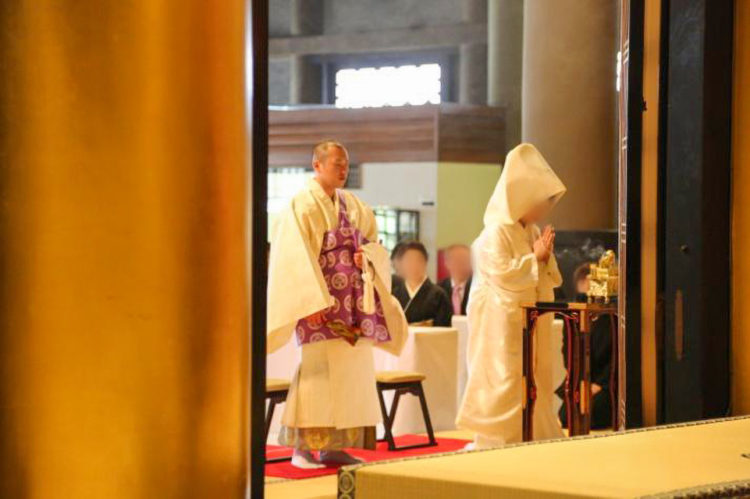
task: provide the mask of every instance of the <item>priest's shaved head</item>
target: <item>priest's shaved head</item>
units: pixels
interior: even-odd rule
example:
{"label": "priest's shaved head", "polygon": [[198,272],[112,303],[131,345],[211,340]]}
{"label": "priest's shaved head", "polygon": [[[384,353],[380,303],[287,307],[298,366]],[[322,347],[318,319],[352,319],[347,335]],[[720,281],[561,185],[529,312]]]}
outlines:
{"label": "priest's shaved head", "polygon": [[315,179],[329,196],[333,196],[336,190],[345,186],[348,177],[349,169],[349,161],[348,152],[343,144],[334,140],[325,140],[315,145],[313,149],[312,165],[315,172]]}
{"label": "priest's shaved head", "polygon": [[348,151],[344,145],[340,142],[332,139],[327,139],[316,144],[313,148],[312,161],[324,161],[328,154],[329,149],[333,148],[337,148],[343,151],[348,156]]}

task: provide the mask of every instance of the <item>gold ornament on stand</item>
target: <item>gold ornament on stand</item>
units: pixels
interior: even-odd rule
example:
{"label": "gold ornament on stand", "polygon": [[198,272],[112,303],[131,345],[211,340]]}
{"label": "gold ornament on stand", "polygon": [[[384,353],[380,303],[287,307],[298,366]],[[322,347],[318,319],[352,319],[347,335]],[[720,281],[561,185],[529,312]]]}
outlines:
{"label": "gold ornament on stand", "polygon": [[589,303],[600,302],[609,303],[612,298],[618,296],[619,278],[618,267],[615,252],[607,249],[601,257],[598,262],[590,264],[589,287],[587,294]]}

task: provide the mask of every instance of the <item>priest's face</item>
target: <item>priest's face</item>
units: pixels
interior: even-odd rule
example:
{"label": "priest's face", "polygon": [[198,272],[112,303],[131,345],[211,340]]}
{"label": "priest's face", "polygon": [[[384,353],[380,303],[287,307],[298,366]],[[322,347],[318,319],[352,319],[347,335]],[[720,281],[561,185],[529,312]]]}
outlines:
{"label": "priest's face", "polygon": [[336,146],[330,146],[322,159],[313,161],[313,166],[318,182],[325,188],[330,189],[343,188],[347,181],[349,170],[349,161],[348,154],[346,150]]}

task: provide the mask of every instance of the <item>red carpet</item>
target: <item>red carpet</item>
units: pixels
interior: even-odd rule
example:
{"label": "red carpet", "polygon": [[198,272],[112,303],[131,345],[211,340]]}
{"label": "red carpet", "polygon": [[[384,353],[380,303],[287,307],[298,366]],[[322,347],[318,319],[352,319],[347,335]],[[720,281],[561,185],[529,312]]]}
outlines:
{"label": "red carpet", "polygon": [[[401,451],[387,451],[387,442],[378,442],[376,450],[351,449],[351,454],[364,459],[368,462],[389,460],[408,456],[425,455],[461,450],[469,442],[465,440],[443,438],[437,438],[438,446],[426,447]],[[293,467],[289,461],[267,464],[265,472],[267,476],[291,479],[303,479],[335,474],[340,466],[332,466],[316,470],[303,470]],[[415,435],[403,435],[396,438],[396,445],[407,445],[425,442],[427,437]],[[283,447],[267,445],[267,459],[291,455],[291,449]]]}

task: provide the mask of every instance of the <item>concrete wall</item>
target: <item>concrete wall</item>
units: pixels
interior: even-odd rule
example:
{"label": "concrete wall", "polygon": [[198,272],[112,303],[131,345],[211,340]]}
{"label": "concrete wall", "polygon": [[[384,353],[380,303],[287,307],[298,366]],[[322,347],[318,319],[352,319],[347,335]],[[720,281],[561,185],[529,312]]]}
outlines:
{"label": "concrete wall", "polygon": [[430,254],[430,261],[428,269],[431,279],[436,277],[438,211],[436,206],[438,187],[438,164],[434,162],[406,162],[402,163],[362,163],[362,188],[351,191],[373,207],[384,206],[420,211],[420,238]]}
{"label": "concrete wall", "polygon": [[269,105],[285,105],[289,103],[290,97],[290,88],[291,66],[289,59],[285,58],[275,58],[269,60],[269,83],[268,81],[269,101]]}
{"label": "concrete wall", "polygon": [[[458,0],[378,0],[374,1],[352,0],[325,0],[323,10],[324,21],[323,34],[335,34],[377,30],[452,24],[462,22],[462,2]],[[269,0],[269,31],[271,37],[290,36],[292,0]]]}
{"label": "concrete wall", "polygon": [[[324,32],[328,34],[389,29],[452,24],[462,22],[462,2],[458,0],[381,0],[373,1],[351,0],[326,0],[324,15]],[[272,4],[277,0],[271,0]]]}
{"label": "concrete wall", "polygon": [[291,32],[291,12],[292,0],[269,0],[269,35],[272,37],[289,36]]}
{"label": "concrete wall", "polygon": [[[462,1],[456,0],[382,0],[374,1],[352,0],[322,0],[322,19],[321,33],[326,34],[340,34],[403,28],[457,24],[462,22]],[[293,101],[290,94],[292,73],[290,59],[276,57],[269,60],[269,103],[273,105],[288,104]],[[269,0],[269,29],[271,37],[286,37],[291,35],[291,10],[294,3],[290,0]],[[378,47],[374,46],[371,51],[378,52]]]}

